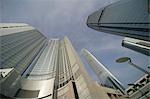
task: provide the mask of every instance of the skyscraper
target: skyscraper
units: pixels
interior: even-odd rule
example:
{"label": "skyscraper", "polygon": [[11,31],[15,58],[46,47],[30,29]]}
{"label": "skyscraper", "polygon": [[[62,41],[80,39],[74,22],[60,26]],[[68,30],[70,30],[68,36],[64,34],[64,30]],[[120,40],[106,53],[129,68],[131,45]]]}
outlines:
{"label": "skyscraper", "polygon": [[107,99],[110,97],[122,97],[122,94],[115,90],[107,88],[102,88],[92,80],[85,70],[83,65],[73,47],[71,43],[67,37],[61,40],[59,39],[48,39],[37,30],[34,28],[25,24],[0,24],[0,72],[1,74],[0,79],[0,83],[1,87],[0,90],[0,94],[1,98],[6,99],[16,98],[17,99],[27,98],[31,99],[98,99],[103,98]]}
{"label": "skyscraper", "polygon": [[101,84],[106,86],[108,87],[112,87],[112,88],[120,90],[123,94],[125,94],[125,90],[123,86],[120,82],[120,81],[116,79],[114,75],[111,73],[110,72],[107,68],[96,59],[88,50],[84,49],[83,48],[82,53],[84,57],[92,68],[98,77]]}
{"label": "skyscraper", "polygon": [[87,24],[89,27],[98,31],[104,32],[117,35],[134,38],[149,41],[150,39],[150,34],[149,36],[150,26],[150,6],[149,8],[150,3],[149,0],[121,0],[117,2],[100,9],[92,14],[88,17]]}
{"label": "skyscraper", "polygon": [[125,37],[123,41],[122,42],[122,46],[125,47],[126,47],[133,50],[141,53],[145,55],[150,56],[150,42],[142,40],[130,38]]}

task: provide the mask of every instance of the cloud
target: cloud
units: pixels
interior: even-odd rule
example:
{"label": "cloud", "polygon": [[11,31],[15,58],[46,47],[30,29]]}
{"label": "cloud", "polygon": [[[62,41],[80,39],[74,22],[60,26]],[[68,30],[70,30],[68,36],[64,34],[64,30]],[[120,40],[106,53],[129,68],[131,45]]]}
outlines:
{"label": "cloud", "polygon": [[[3,21],[10,22],[14,22],[19,21],[28,23],[36,27],[40,30],[47,36],[51,38],[52,36],[57,37],[63,36],[65,35],[69,35],[70,33],[75,34],[74,31],[70,31],[78,25],[82,27],[85,25],[87,16],[95,10],[93,9],[98,9],[99,7],[96,8],[97,3],[98,1],[100,5],[107,5],[111,2],[116,0],[72,0],[21,0],[23,1],[17,0],[12,0],[14,1],[6,0],[2,0],[3,2]],[[84,20],[83,18],[84,16]]]}

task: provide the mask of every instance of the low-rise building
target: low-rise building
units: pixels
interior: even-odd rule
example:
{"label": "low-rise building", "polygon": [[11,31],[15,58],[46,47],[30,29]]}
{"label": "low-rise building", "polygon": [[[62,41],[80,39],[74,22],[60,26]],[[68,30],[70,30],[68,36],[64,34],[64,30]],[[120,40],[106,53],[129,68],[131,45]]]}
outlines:
{"label": "low-rise building", "polygon": [[130,85],[126,90],[127,94],[129,95],[129,99],[150,99],[150,75],[147,74],[145,75],[138,80],[134,83],[132,84],[127,84]]}

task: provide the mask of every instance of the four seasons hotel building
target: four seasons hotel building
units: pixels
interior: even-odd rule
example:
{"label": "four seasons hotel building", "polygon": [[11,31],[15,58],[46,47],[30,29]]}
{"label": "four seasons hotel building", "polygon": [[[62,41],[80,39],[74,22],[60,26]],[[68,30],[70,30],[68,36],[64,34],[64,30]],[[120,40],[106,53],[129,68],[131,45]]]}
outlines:
{"label": "four seasons hotel building", "polygon": [[109,98],[116,99],[124,99],[120,91],[114,89],[101,86],[97,83],[92,80],[85,70],[83,65],[78,56],[71,43],[67,37],[61,40],[59,39],[48,39],[37,30],[34,28],[26,24],[8,24],[2,23],[4,24],[0,24],[0,75],[1,73],[0,80],[0,95],[2,99],[9,99],[13,98],[18,99],[111,99]]}

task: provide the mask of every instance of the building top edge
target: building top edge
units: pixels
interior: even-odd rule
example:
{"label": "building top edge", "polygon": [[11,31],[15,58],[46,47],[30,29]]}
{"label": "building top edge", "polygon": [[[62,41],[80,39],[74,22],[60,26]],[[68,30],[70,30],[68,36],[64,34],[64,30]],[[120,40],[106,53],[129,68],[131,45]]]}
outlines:
{"label": "building top edge", "polygon": [[20,27],[25,26],[30,26],[28,24],[24,23],[0,23],[0,27],[17,27],[22,26]]}

